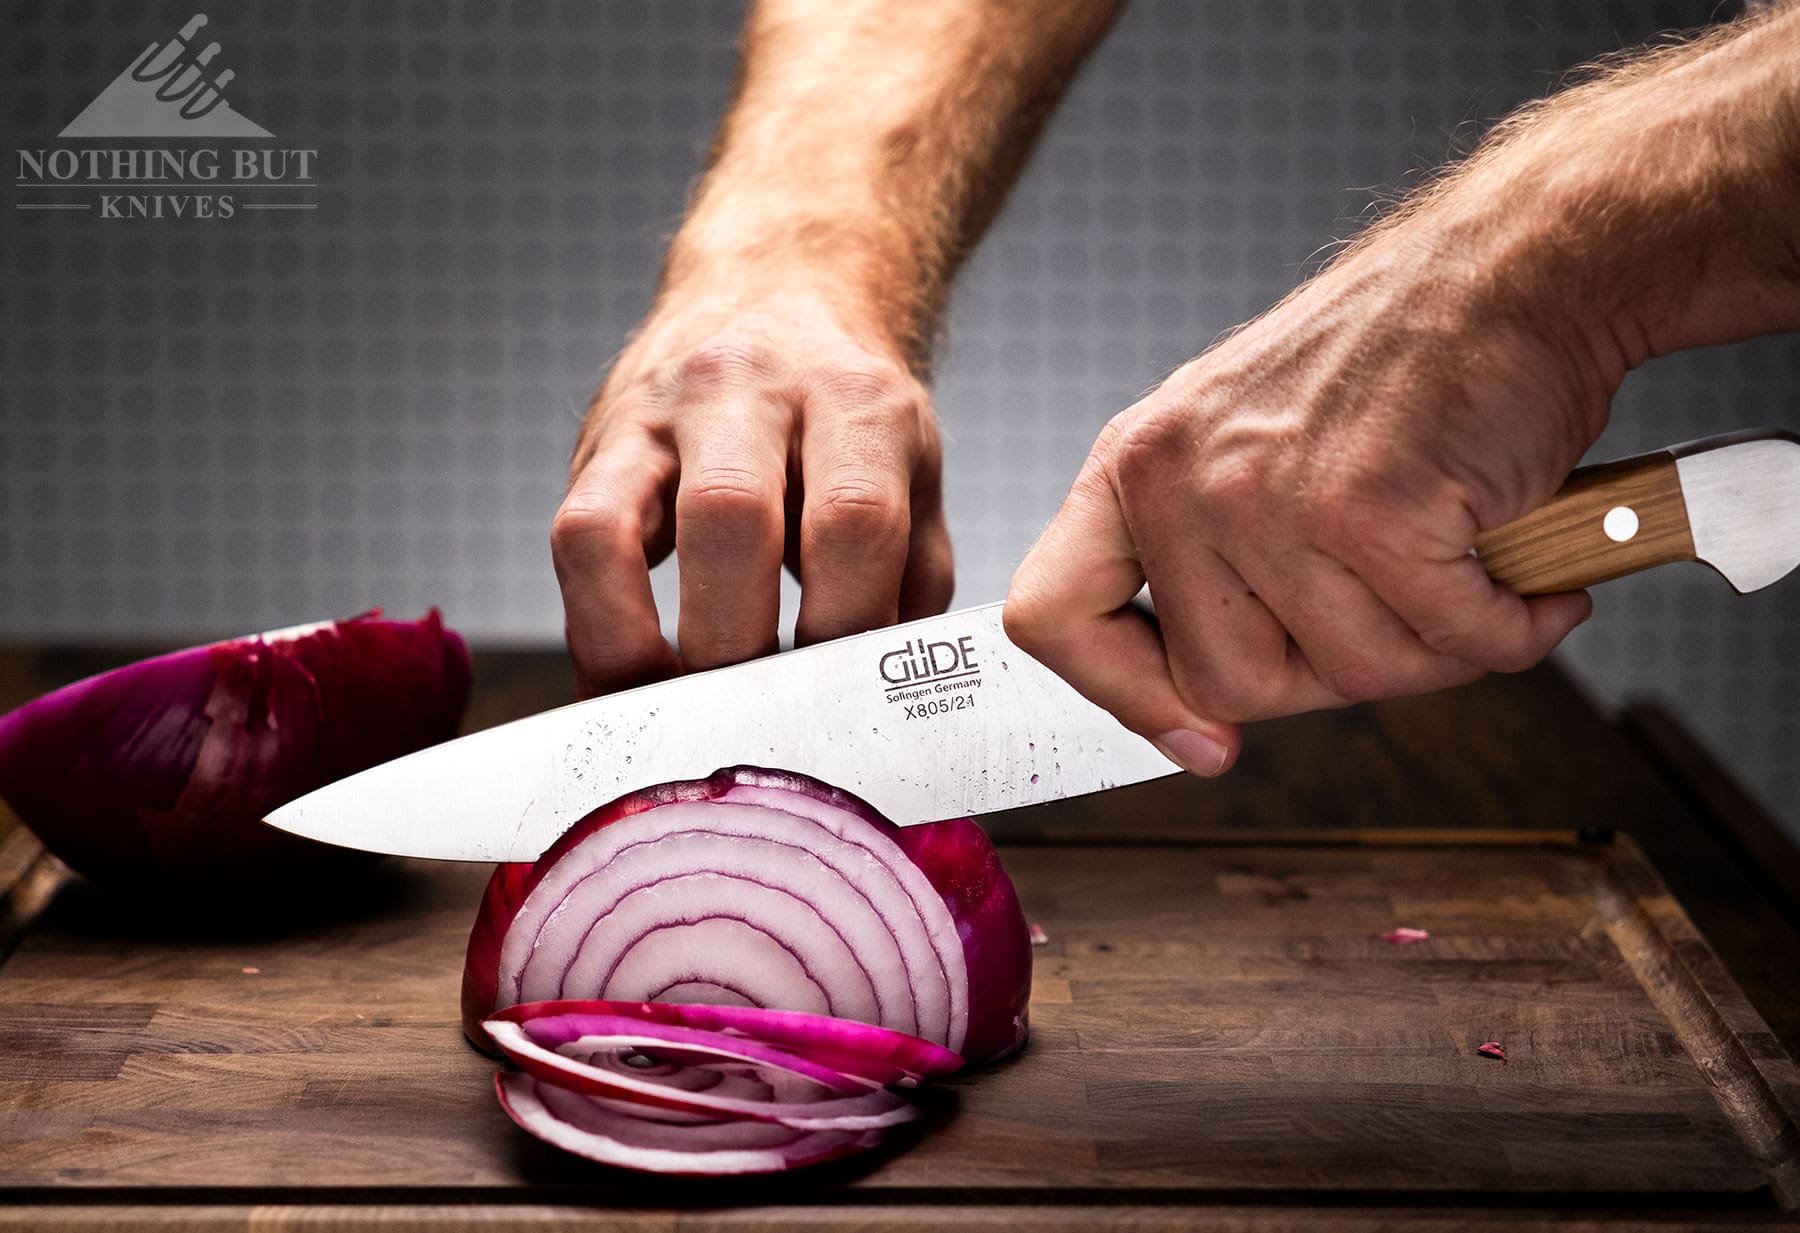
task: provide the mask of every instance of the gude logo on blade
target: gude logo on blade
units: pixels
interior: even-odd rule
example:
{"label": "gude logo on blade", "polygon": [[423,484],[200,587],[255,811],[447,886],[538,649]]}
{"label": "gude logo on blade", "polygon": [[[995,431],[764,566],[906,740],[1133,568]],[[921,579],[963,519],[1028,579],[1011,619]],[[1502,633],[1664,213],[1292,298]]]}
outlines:
{"label": "gude logo on blade", "polygon": [[102,221],[201,219],[231,219],[245,211],[316,211],[318,150],[278,146],[274,134],[233,108],[226,93],[236,74],[220,60],[221,44],[201,37],[209,18],[198,13],[169,38],[152,42],[59,133],[55,144],[17,151],[15,208],[20,211],[85,212]]}

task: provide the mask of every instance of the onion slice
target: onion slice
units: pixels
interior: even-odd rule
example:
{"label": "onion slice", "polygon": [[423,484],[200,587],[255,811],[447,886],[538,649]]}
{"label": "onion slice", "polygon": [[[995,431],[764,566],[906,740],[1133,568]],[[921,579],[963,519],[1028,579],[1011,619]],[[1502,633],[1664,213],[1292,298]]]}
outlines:
{"label": "onion slice", "polygon": [[772,1122],[734,1120],[703,1123],[661,1120],[542,1082],[527,1073],[503,1072],[496,1075],[496,1092],[503,1109],[514,1122],[536,1137],[581,1157],[614,1166],[655,1173],[713,1176],[773,1173],[826,1162],[875,1147],[883,1140],[881,1130],[802,1130]]}
{"label": "onion slice", "polygon": [[[618,1003],[711,1003],[717,1014],[765,1008],[876,1025],[981,1062],[1015,1051],[1024,1041],[1032,955],[1016,894],[984,833],[969,819],[898,829],[857,798],[798,775],[739,766],[698,781],[665,785],[621,798],[581,819],[534,866],[500,866],[490,883],[469,942],[463,1001],[465,1033],[481,1048],[490,1045],[480,1023],[494,1011],[521,1002],[597,999]],[[887,1061],[917,1081],[947,1064],[916,1051]],[[843,1036],[851,1057],[867,1056],[868,1044]]]}
{"label": "onion slice", "polygon": [[522,1070],[537,1079],[573,1093],[728,1120],[773,1122],[798,1130],[880,1130],[918,1118],[919,1109],[884,1087],[872,1086],[813,1062],[758,1043],[690,1028],[644,1023],[606,1014],[564,1014],[516,1021],[490,1020],[485,1025],[491,1037]]}
{"label": "onion slice", "polygon": [[566,1000],[514,1005],[495,1012],[482,1025],[491,1039],[495,1023],[529,1024],[532,1036],[540,1038],[551,1033],[550,1021],[564,1016],[611,1015],[637,1024],[689,1028],[722,1035],[728,1039],[766,1045],[871,1085],[910,1087],[955,1073],[964,1063],[960,1055],[924,1039],[872,1025],[830,1017],[752,1007],[691,1004]]}

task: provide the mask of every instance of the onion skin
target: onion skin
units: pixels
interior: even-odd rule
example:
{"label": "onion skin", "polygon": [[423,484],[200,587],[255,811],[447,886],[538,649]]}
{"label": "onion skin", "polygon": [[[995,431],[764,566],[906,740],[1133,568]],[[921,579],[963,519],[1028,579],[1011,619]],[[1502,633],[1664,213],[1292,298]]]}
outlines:
{"label": "onion skin", "polygon": [[53,853],[93,881],[157,892],[184,885],[223,895],[303,880],[369,858],[364,854],[292,836],[261,822],[272,809],[331,781],[454,736],[469,693],[468,648],[434,610],[416,622],[381,621],[376,614],[177,651],[74,683],[0,717],[0,795]]}
{"label": "onion skin", "polygon": [[[1014,1053],[1025,1042],[1032,956],[1025,919],[1015,892],[983,830],[969,819],[905,828],[895,827],[862,800],[797,774],[735,766],[702,780],[668,784],[622,797],[590,813],[574,825],[534,864],[502,864],[495,869],[480,906],[466,955],[462,999],[464,1033],[476,1048],[492,1053],[492,1044],[480,1023],[497,1010],[502,944],[525,900],[558,860],[599,830],[643,811],[678,802],[717,800],[737,788],[769,788],[793,792],[823,806],[856,814],[900,847],[939,895],[956,925],[967,963],[970,1015],[960,1052],[972,1065]],[[602,989],[564,992],[598,998]]]}
{"label": "onion skin", "polygon": [[[1028,1004],[1033,963],[1027,923],[1014,887],[987,835],[972,819],[960,819],[896,829],[895,840],[933,884],[949,908],[963,938],[972,1006],[983,1010],[972,1014],[962,1051],[972,1062],[998,1059],[1021,1049],[1028,1035]],[[1017,990],[1012,1000],[981,997],[982,990]]]}

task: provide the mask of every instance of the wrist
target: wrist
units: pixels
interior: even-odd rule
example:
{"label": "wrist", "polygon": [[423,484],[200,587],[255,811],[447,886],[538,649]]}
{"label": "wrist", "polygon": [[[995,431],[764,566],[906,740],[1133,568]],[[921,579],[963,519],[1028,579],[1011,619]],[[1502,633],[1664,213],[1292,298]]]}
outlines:
{"label": "wrist", "polygon": [[1482,151],[1427,198],[1418,213],[1446,251],[1457,247],[1478,270],[1477,291],[1485,306],[1564,331],[1585,345],[1607,385],[1615,387],[1625,372],[1657,354],[1800,327],[1800,93],[1793,86],[1800,13],[1671,54],[1659,65],[1655,56],[1622,77],[1575,89]]}
{"label": "wrist", "polygon": [[602,407],[618,392],[670,362],[680,363],[707,348],[766,353],[802,365],[828,357],[861,354],[919,374],[923,352],[907,329],[908,317],[869,293],[866,282],[850,276],[842,258],[824,260],[772,242],[712,250],[698,248],[686,230],[673,244],[656,300],[613,365],[594,403]]}
{"label": "wrist", "polygon": [[758,202],[750,195],[721,192],[718,199],[731,202],[729,209],[712,210],[705,193],[671,244],[657,297],[656,313],[708,306],[746,311],[766,307],[779,313],[798,303],[827,311],[838,327],[870,349],[916,370],[926,368],[939,312],[908,239],[894,226],[867,210],[846,208],[828,213],[792,202]]}

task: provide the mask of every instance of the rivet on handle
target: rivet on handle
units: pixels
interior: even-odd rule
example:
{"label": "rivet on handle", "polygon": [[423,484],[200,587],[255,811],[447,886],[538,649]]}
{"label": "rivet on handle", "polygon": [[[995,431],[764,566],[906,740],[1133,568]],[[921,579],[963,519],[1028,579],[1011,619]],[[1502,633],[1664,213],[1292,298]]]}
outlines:
{"label": "rivet on handle", "polygon": [[1635,510],[1628,506],[1621,505],[1612,508],[1603,516],[1602,529],[1609,539],[1615,542],[1622,543],[1629,541],[1636,535],[1639,529],[1639,518]]}

